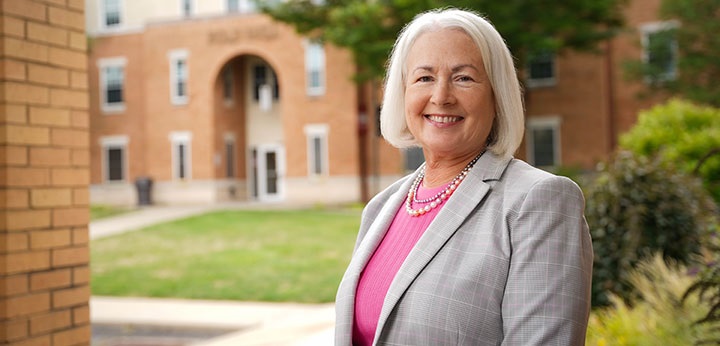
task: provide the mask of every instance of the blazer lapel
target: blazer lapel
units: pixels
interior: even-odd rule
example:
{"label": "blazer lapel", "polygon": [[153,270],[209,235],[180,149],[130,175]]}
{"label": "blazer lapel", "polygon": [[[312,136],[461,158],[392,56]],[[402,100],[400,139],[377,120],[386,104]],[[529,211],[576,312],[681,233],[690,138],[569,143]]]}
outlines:
{"label": "blazer lapel", "polygon": [[406,193],[418,171],[399,186],[397,190],[389,193],[384,202],[380,201],[382,206],[375,216],[369,215],[367,216],[374,220],[367,225],[368,229],[360,244],[357,245],[357,249],[353,255],[344,275],[343,282],[337,297],[344,297],[341,301],[337,301],[336,304],[343,304],[336,309],[347,313],[337,316],[336,327],[336,333],[339,335],[348,335],[348,341],[352,334],[352,327],[354,312],[355,294],[359,278],[366,265],[385,235],[398,209],[405,200]]}
{"label": "blazer lapel", "polygon": [[[498,157],[488,152],[481,157],[450,199],[445,204],[406,258],[392,282],[384,301],[375,336],[376,342],[380,336],[385,323],[402,296],[415,279],[452,236],[486,195],[490,189],[490,185],[485,182],[500,179],[510,160]],[[389,225],[384,225],[385,229]]]}

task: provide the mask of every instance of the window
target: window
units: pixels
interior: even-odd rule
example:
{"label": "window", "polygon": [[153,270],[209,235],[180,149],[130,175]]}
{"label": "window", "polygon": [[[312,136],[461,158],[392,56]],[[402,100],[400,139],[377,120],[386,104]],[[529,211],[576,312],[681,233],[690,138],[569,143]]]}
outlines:
{"label": "window", "polygon": [[308,173],[309,176],[322,176],[328,174],[328,142],[327,138],[328,134],[328,124],[310,124],[305,126],[304,131],[307,137]]}
{"label": "window", "polygon": [[560,165],[560,150],[559,135],[560,119],[556,117],[540,117],[538,118],[531,118],[528,122],[527,141],[528,159],[531,164],[538,167],[551,167]]}
{"label": "window", "polygon": [[404,168],[406,172],[416,171],[415,170],[420,167],[425,160],[422,148],[418,147],[411,147],[403,150],[404,154]]}
{"label": "window", "polygon": [[226,105],[232,105],[234,101],[234,90],[233,86],[234,84],[233,71],[232,67],[228,65],[223,69],[222,74],[222,91],[224,100]]}
{"label": "window", "polygon": [[254,65],[253,72],[253,91],[254,89],[253,99],[256,101],[260,101],[261,95],[261,91],[266,84],[269,90],[272,94],[272,99],[277,100],[279,99],[279,87],[277,77],[272,68],[267,65],[262,64]]}
{"label": "window", "polygon": [[102,26],[106,28],[118,27],[122,24],[121,11],[121,0],[102,0],[102,8],[103,6],[102,15]]}
{"label": "window", "polygon": [[170,81],[171,103],[175,105],[182,105],[188,103],[188,64],[187,62],[189,54],[187,50],[174,50],[168,54],[170,62]]}
{"label": "window", "polygon": [[101,108],[104,113],[113,113],[125,111],[124,92],[124,73],[127,60],[122,56],[117,58],[104,58],[98,60],[100,84],[100,99]]}
{"label": "window", "polygon": [[126,162],[128,162],[126,157],[128,140],[127,136],[112,136],[101,138],[102,154],[102,170],[104,182],[121,182],[126,180]]}
{"label": "window", "polygon": [[172,152],[171,156],[172,166],[172,175],[174,179],[179,179],[183,180],[191,178],[191,148],[192,134],[189,132],[173,132],[170,136]]}
{"label": "window", "polygon": [[239,12],[240,9],[239,0],[227,0],[227,11],[230,12]]}
{"label": "window", "polygon": [[181,8],[183,16],[187,17],[191,16],[193,8],[192,4],[193,0],[181,0]]}
{"label": "window", "polygon": [[325,94],[325,53],[323,45],[318,42],[307,40],[305,47],[305,63],[307,86],[307,94],[311,96],[317,96]]}
{"label": "window", "polygon": [[226,178],[230,179],[235,178],[236,174],[235,146],[235,142],[236,142],[234,134],[226,134],[225,139],[225,145],[226,167]]}
{"label": "window", "polygon": [[260,109],[267,111],[272,108],[272,102],[279,99],[279,89],[276,75],[271,67],[265,64],[256,64],[253,68],[253,99],[260,104]]}
{"label": "window", "polygon": [[227,12],[232,13],[253,13],[257,11],[257,8],[255,2],[257,0],[227,0]]}
{"label": "window", "polygon": [[527,76],[528,74],[527,82],[529,87],[533,87],[552,86],[556,84],[555,73],[555,54],[548,52],[545,52],[537,54],[530,55],[527,70]]}
{"label": "window", "polygon": [[677,57],[678,52],[677,41],[675,34],[677,25],[675,22],[649,23],[641,28],[642,33],[643,61],[645,63],[647,75],[646,82],[651,83],[661,82],[667,80],[672,80],[676,77]]}

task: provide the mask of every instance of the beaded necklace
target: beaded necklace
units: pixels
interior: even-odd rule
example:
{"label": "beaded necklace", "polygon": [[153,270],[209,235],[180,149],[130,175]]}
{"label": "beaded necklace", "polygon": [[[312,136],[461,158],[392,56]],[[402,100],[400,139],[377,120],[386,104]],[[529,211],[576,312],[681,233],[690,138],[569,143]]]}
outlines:
{"label": "beaded necklace", "polygon": [[[438,193],[434,196],[424,199],[417,199],[418,190],[425,175],[425,166],[423,166],[420,172],[413,182],[410,188],[406,199],[405,208],[407,213],[411,216],[415,217],[423,215],[442,204],[446,200],[453,194],[459,185],[465,178],[474,165],[484,153],[486,151],[484,150],[470,161],[464,168],[451,182],[448,187]],[[412,209],[412,202],[420,204],[428,204],[418,209]]]}

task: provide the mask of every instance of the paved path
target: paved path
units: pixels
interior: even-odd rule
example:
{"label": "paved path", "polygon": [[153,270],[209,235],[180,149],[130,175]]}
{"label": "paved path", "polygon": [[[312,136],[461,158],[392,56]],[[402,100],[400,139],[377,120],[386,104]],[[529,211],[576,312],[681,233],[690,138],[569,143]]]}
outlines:
{"label": "paved path", "polygon": [[[194,346],[229,346],[233,345],[266,346],[300,346],[333,345],[334,304],[261,303],[257,302],[213,301],[168,299],[100,297],[94,296],[90,300],[91,320],[94,326],[120,326],[129,330],[138,326],[186,329],[196,328],[219,331],[221,335],[190,343]],[[137,211],[93,222],[89,226],[91,240],[145,227],[157,223],[223,209],[251,209],[284,207],[280,205],[263,205],[244,203],[231,203],[201,206],[175,206],[169,207],[157,206],[145,207]],[[119,343],[93,343],[101,346],[128,345],[127,340]],[[175,343],[160,343],[162,345],[187,345]]]}

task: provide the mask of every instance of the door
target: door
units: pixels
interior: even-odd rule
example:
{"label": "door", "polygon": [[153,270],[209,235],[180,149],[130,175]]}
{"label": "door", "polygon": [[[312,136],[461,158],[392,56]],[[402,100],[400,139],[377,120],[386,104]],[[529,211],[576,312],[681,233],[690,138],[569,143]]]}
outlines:
{"label": "door", "polygon": [[279,145],[259,145],[256,150],[256,155],[253,155],[257,161],[256,163],[257,171],[254,184],[257,188],[257,199],[261,201],[278,201],[283,199],[284,155],[283,147]]}

